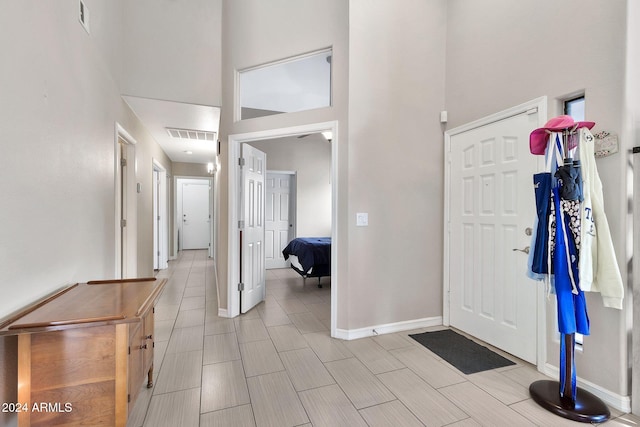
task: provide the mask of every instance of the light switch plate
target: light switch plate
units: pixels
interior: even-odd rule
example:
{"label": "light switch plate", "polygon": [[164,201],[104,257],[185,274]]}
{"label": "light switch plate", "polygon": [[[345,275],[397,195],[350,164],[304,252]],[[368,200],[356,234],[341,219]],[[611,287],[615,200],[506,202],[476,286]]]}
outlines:
{"label": "light switch plate", "polygon": [[356,213],[356,225],[359,226],[368,226],[368,213]]}

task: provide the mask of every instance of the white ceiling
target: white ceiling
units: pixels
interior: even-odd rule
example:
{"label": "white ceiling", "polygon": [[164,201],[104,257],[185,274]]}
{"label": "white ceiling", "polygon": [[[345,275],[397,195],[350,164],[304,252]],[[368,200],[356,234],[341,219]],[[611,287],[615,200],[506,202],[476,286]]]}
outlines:
{"label": "white ceiling", "polygon": [[[123,98],[151,135],[173,162],[200,163],[214,162],[217,151],[217,145],[220,117],[220,108],[216,107],[137,97],[124,95]],[[169,135],[166,128],[175,128],[215,132],[214,141],[197,140],[174,138]],[[185,152],[191,151],[192,155]]]}

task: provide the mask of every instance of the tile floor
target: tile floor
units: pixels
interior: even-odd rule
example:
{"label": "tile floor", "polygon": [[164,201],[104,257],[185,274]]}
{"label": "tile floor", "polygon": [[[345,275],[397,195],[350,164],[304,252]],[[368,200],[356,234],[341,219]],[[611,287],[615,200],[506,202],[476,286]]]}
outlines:
{"label": "tile floor", "polygon": [[[156,308],[155,385],[150,389],[143,388],[128,422],[129,427],[298,426],[534,426],[552,426],[585,425],[557,417],[542,409],[529,398],[528,384],[542,377],[531,365],[510,357],[517,365],[465,376],[406,335],[423,329],[350,341],[330,339],[330,280],[324,277],[322,290],[316,287],[317,279],[307,280],[306,286],[293,270],[268,270],[266,300],[248,313],[235,319],[220,318],[217,314],[217,296],[213,264],[204,251],[185,251],[157,276],[169,279]],[[613,410],[608,426],[640,426],[640,418]]]}

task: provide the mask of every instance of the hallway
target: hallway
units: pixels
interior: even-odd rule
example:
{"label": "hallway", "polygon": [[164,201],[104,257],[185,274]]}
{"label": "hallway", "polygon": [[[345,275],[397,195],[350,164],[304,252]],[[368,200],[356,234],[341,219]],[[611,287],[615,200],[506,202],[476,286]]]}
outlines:
{"label": "hallway", "polygon": [[[530,365],[515,359],[516,365],[471,375],[462,374],[408,337],[408,333],[424,332],[426,329],[347,341],[329,338],[330,310],[330,279],[324,277],[322,290],[316,287],[316,279],[309,279],[305,286],[298,274],[288,269],[267,271],[267,299],[248,313],[235,319],[217,317],[217,300],[213,261],[207,258],[207,251],[181,251],[179,258],[169,263],[169,269],[160,271],[158,276],[167,278],[168,282],[156,308],[155,321],[155,384],[150,390],[143,387],[128,422],[129,427],[252,426],[440,426],[507,426],[526,425],[555,426],[584,425],[559,418],[538,407],[528,396],[528,386],[533,380],[545,378]],[[630,426],[640,424],[640,419],[612,410],[612,419],[606,426]]]}

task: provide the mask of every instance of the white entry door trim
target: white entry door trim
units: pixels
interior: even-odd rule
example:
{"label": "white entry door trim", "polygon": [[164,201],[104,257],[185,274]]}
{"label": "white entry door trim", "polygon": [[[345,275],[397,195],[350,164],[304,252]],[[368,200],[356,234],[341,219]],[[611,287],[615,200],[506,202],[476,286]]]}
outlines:
{"label": "white entry door trim", "polygon": [[[130,278],[137,277],[137,221],[136,170],[136,140],[116,121],[115,126],[114,160],[115,230],[115,278]],[[123,141],[121,146],[119,141]]]}
{"label": "white entry door trim", "polygon": [[153,218],[154,230],[154,269],[164,269],[168,268],[168,261],[169,257],[168,252],[169,248],[168,231],[168,221],[169,215],[168,202],[167,179],[166,168],[157,160],[153,159],[154,182],[153,201],[154,214]]}
{"label": "white entry door trim", "polygon": [[[451,200],[451,140],[453,136],[521,114],[537,110],[538,116],[538,127],[542,127],[547,119],[547,97],[541,97],[536,99],[447,131],[445,133],[445,193],[444,216],[444,251],[443,258],[444,262],[443,271],[443,325],[450,326],[450,276],[452,265],[452,260],[450,256],[451,240],[450,228],[451,220],[450,204]],[[537,323],[536,352],[538,369],[543,371],[546,358],[546,328],[545,315],[544,292],[543,286],[537,286],[536,296],[537,300]]]}
{"label": "white entry door trim", "polygon": [[331,279],[331,336],[336,336],[337,320],[338,295],[337,291],[339,284],[337,271],[339,254],[338,238],[339,234],[338,209],[338,151],[339,137],[337,121],[330,121],[305,125],[232,135],[228,137],[229,148],[228,163],[229,172],[228,181],[228,246],[227,281],[228,285],[227,304],[227,311],[219,310],[220,314],[230,317],[238,316],[240,312],[240,301],[238,288],[239,280],[239,258],[240,250],[237,230],[240,217],[240,208],[239,191],[241,180],[240,169],[238,164],[241,143],[320,132],[327,130],[332,131],[332,169],[331,174],[332,196],[332,228]]}

